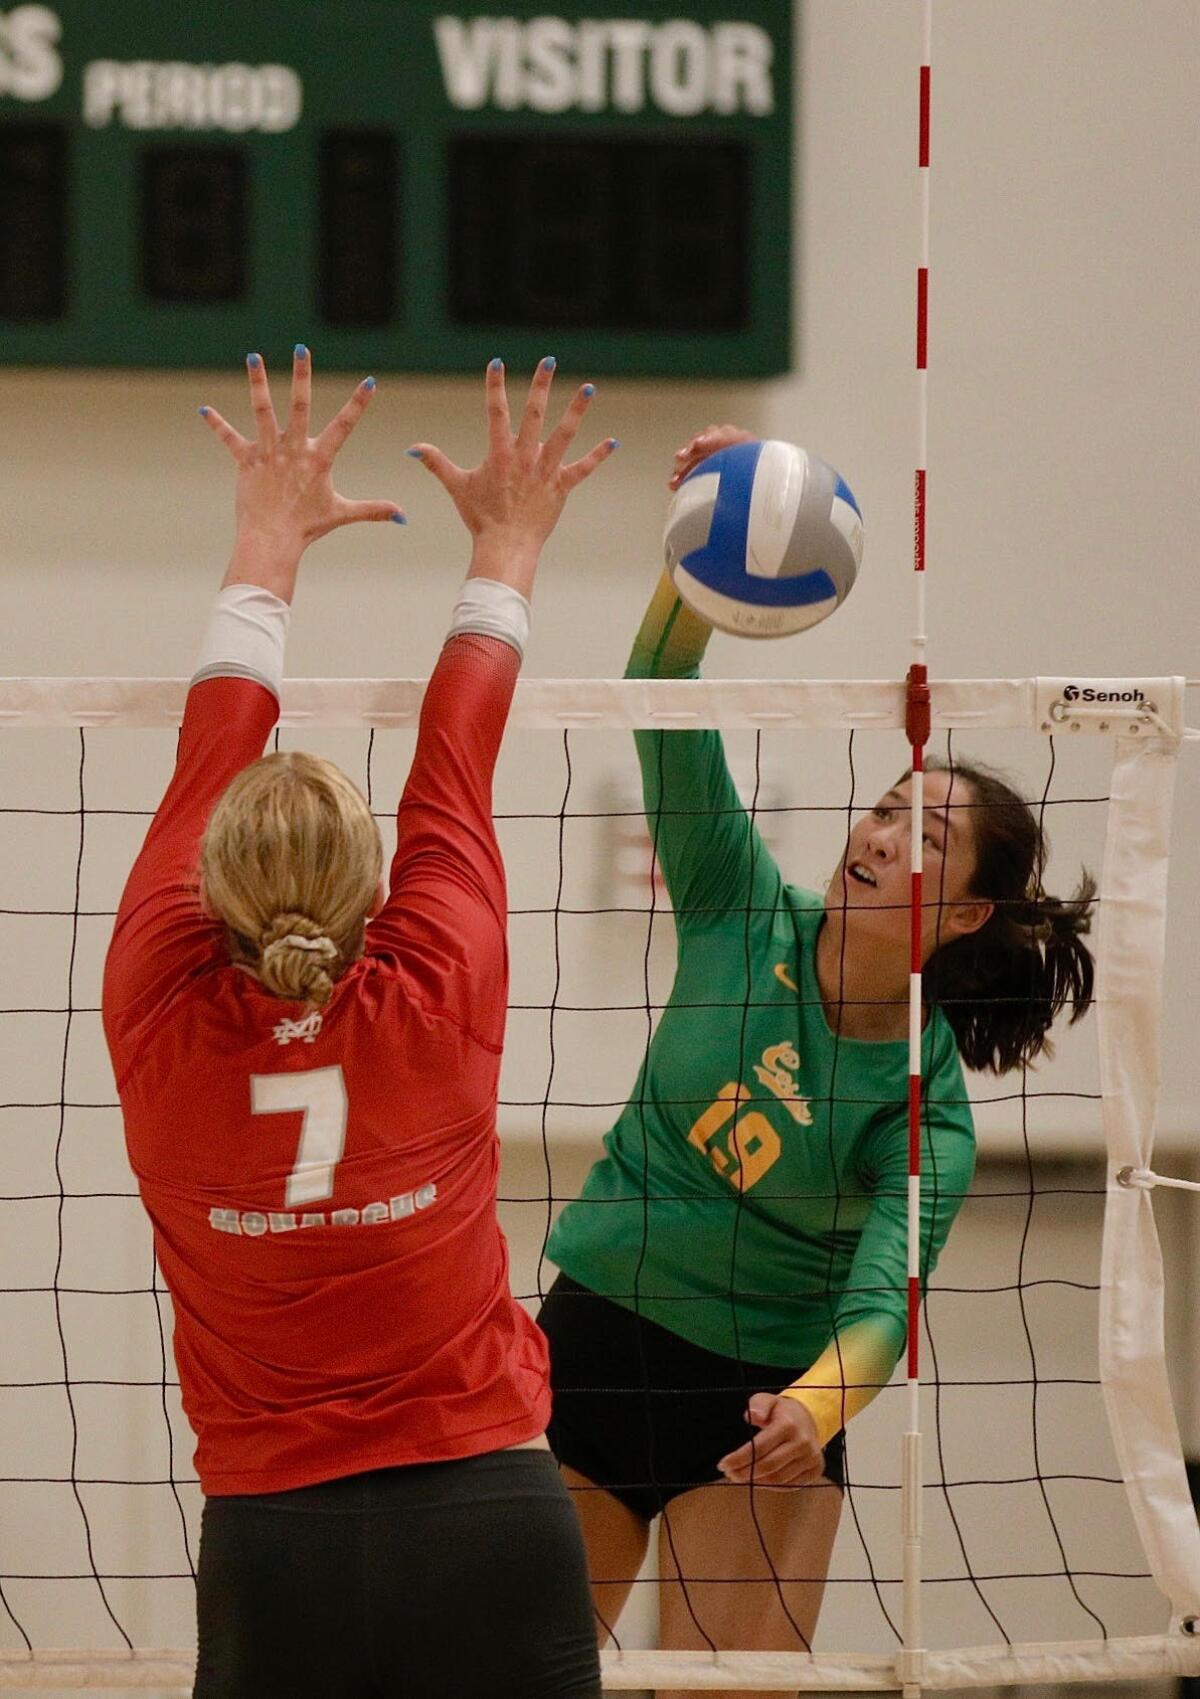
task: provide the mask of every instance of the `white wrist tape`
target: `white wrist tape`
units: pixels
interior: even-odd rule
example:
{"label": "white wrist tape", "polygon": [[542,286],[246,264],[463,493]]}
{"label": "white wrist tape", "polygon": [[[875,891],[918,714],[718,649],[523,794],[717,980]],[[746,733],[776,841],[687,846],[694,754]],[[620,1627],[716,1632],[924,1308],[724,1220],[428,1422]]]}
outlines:
{"label": "white wrist tape", "polygon": [[244,583],[223,588],[218,594],[201,647],[192,684],[211,677],[246,677],[263,685],[278,698],[282,686],[284,653],[291,610],[288,604],[265,589]]}
{"label": "white wrist tape", "polygon": [[449,637],[467,633],[491,636],[507,642],[522,658],[530,627],[530,603],[521,593],[507,585],[482,577],[466,579],[453,610]]}

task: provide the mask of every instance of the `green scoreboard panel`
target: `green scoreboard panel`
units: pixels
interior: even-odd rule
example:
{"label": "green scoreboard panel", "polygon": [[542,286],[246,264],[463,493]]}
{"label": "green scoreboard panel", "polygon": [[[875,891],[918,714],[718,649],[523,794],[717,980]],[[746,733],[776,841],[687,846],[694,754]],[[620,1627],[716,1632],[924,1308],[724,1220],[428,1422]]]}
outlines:
{"label": "green scoreboard panel", "polygon": [[516,366],[552,350],[566,367],[587,371],[725,377],[776,374],[790,365],[792,62],[792,0],[505,4],[494,12],[426,0],[63,0],[14,6],[0,0],[0,361],[10,364],[225,366],[249,349],[311,342],[324,369],[474,370],[497,353]]}

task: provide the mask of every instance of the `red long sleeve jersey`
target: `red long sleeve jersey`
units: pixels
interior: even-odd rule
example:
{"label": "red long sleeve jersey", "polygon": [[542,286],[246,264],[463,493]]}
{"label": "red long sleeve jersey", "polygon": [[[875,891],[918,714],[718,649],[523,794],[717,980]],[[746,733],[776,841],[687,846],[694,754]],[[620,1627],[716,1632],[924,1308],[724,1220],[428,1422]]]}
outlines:
{"label": "red long sleeve jersey", "polygon": [[124,1115],[128,1154],[153,1225],[158,1261],[175,1306],[175,1351],[185,1411],[197,1436],[196,1467],[206,1494],[280,1491],[380,1467],[468,1456],[536,1438],[550,1416],[543,1336],[509,1293],[507,1249],[495,1213],[498,1154],[495,1113],[507,994],[506,886],[491,816],[491,779],[519,663],[513,649],[496,639],[463,635],[447,643],[426,692],[415,756],[401,803],[387,904],[368,927],[365,955],[343,974],[324,1010],[277,999],[228,958],[222,928],[204,917],[197,896],[198,843],[211,808],[235,774],[260,754],[278,713],[272,693],[246,678],[208,678],[189,692],[174,776],[125,888],[106,965],[103,1018]]}

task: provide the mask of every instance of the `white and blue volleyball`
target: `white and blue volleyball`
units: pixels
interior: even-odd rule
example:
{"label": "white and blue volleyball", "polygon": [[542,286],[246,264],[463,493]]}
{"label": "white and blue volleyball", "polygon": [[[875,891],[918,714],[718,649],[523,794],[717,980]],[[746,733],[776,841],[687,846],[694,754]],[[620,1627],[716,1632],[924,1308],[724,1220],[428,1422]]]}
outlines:
{"label": "white and blue volleyball", "polygon": [[707,458],[686,477],[671,501],[663,538],[668,571],[681,599],[700,617],[721,631],[754,638],[778,637],[801,631],[823,620],[842,603],[855,582],[862,556],[863,528],[858,502],[838,472],[817,456],[788,442],[768,440],[737,443]]}

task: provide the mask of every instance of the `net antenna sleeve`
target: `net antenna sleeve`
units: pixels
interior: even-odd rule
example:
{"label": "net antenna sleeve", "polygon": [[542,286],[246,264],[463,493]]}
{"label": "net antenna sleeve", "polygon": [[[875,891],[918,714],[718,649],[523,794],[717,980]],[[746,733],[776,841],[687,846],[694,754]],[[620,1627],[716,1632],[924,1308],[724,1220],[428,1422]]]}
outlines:
{"label": "net antenna sleeve", "polygon": [[[1096,997],[1103,1125],[1109,1170],[1101,1260],[1099,1367],[1108,1421],[1132,1514],[1155,1581],[1172,1605],[1172,1633],[1186,1633],[1200,1611],[1200,1534],[1185,1472],[1166,1365],[1163,1267],[1152,1202],[1152,1163],[1160,1077],[1162,983],[1166,942],[1168,854],[1174,782],[1183,723],[1183,680],[1156,680],[1154,703],[1155,722],[1133,718],[1116,742],[1099,904]],[[1133,717],[1149,712],[1151,697],[1132,681],[1122,681],[1128,701],[1118,704]],[[1079,713],[1098,708],[1107,716],[1112,704],[1083,701]],[[1059,697],[1074,713],[1080,701]],[[1092,729],[1090,716],[1079,725]]]}

